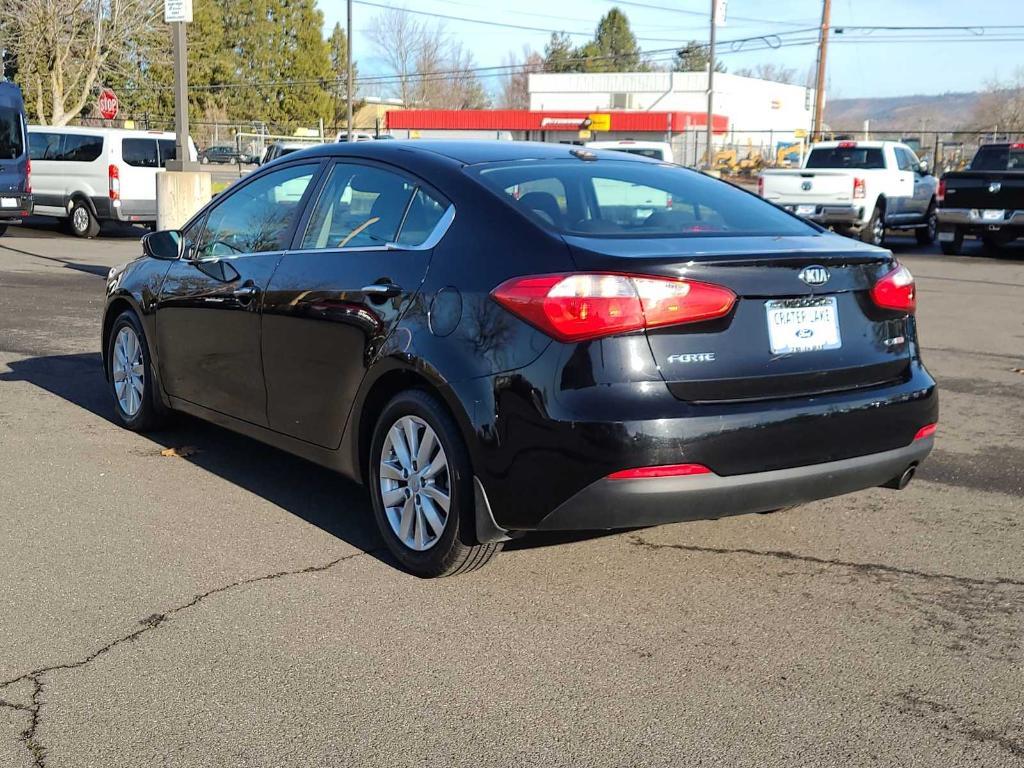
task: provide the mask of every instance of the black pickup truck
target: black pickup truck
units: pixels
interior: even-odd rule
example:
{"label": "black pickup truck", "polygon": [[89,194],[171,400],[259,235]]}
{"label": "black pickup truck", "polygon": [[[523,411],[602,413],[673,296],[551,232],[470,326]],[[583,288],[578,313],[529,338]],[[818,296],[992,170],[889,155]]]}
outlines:
{"label": "black pickup truck", "polygon": [[980,238],[987,248],[998,249],[1024,234],[1024,142],[1018,143],[994,143],[981,146],[966,170],[945,174],[940,181],[938,192],[938,237],[943,253],[950,255],[961,253],[965,235],[972,235]]}

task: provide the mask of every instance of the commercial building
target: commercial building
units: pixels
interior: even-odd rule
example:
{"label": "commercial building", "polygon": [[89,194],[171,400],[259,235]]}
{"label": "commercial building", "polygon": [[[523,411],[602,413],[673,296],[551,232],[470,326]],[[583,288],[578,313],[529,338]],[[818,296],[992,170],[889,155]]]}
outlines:
{"label": "commercial building", "polygon": [[[580,132],[594,114],[609,114],[608,128],[590,136],[602,140],[632,139],[671,142],[678,161],[696,164],[705,154],[707,72],[642,72],[638,73],[541,73],[528,76],[530,110],[394,110],[387,115],[389,131],[398,138],[505,138],[577,143],[588,138]],[[778,146],[798,141],[813,123],[809,90],[800,86],[716,72],[713,129],[715,150],[728,146],[742,152],[744,147],[762,154],[773,154]]]}

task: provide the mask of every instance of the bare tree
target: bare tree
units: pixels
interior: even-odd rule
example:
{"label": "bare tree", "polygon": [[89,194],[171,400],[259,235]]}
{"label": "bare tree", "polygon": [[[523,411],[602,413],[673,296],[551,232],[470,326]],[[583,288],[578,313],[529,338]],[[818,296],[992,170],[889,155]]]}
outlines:
{"label": "bare tree", "polygon": [[64,125],[81,113],[104,76],[125,65],[141,39],[152,33],[158,21],[159,0],[75,0],[59,3],[48,0],[4,0],[2,26],[4,47],[17,54],[18,78],[38,121],[45,124]]}
{"label": "bare tree", "polygon": [[422,106],[455,109],[481,108],[487,105],[487,96],[474,70],[475,63],[471,53],[456,39],[450,36],[442,23],[421,22],[399,9],[391,9],[381,13],[371,21],[367,33],[394,79],[393,93],[407,106]]}
{"label": "bare tree", "polygon": [[506,56],[505,65],[509,67],[509,71],[503,77],[499,94],[500,106],[507,109],[529,109],[529,100],[528,81],[530,73],[544,71],[545,63],[544,56],[528,46],[524,46],[522,54],[522,62],[518,60],[515,54],[511,52]]}
{"label": "bare tree", "polygon": [[797,69],[782,66],[772,63],[762,63],[753,68],[743,68],[736,70],[734,74],[741,76],[762,79],[787,84],[792,84],[796,82],[797,78]]}
{"label": "bare tree", "polygon": [[1024,133],[1024,67],[1018,67],[1008,81],[997,80],[989,82],[979,99],[972,116],[971,125],[978,130],[991,130],[996,129],[1000,132],[1013,133]]}

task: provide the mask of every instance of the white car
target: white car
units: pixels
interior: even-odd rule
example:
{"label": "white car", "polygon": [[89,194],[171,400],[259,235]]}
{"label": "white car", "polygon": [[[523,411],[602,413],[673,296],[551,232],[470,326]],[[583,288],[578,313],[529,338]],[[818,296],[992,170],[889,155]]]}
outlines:
{"label": "white car", "polygon": [[674,164],[674,155],[670,144],[666,142],[638,141],[628,139],[613,141],[594,141],[585,143],[584,146],[588,148],[618,151],[642,156]]}
{"label": "white car", "polygon": [[920,161],[908,145],[889,141],[833,141],[814,144],[802,168],[765,170],[758,179],[758,192],[763,198],[804,218],[825,226],[845,231],[871,244],[882,245],[887,229],[913,230],[920,244],[929,244],[935,240],[937,225],[936,213],[938,181],[930,174],[926,162]]}
{"label": "white car", "polygon": [[[102,220],[110,220],[154,225],[157,217],[156,196],[156,175],[162,172],[167,161],[175,158],[175,133],[165,132],[85,127],[28,126],[35,214],[66,218],[71,232],[80,237],[96,237]],[[189,138],[189,158],[194,161],[198,158],[195,145]]]}

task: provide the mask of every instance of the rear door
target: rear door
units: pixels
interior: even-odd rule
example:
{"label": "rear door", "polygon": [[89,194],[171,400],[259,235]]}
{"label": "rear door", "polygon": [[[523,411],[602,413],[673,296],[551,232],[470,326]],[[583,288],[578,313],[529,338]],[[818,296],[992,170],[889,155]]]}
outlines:
{"label": "rear door", "polygon": [[157,304],[156,322],[161,379],[168,394],[252,424],[266,426],[266,398],[260,344],[260,311],[267,285],[291,238],[321,166],[319,162],[291,164],[245,182],[226,194],[208,213],[203,224],[185,238],[190,247],[186,258],[172,263],[165,278]]}
{"label": "rear door", "polygon": [[[0,90],[0,193],[24,193],[26,185],[26,161],[28,156],[24,122],[22,111],[13,98],[4,99],[4,94]],[[9,194],[0,199],[0,207],[21,208],[20,195]]]}
{"label": "rear door", "polygon": [[120,195],[124,205],[132,210],[143,211],[151,207],[155,217],[156,183],[156,174],[161,168],[158,144],[154,137],[126,137],[120,139],[121,149],[121,161],[118,165],[120,180]]}
{"label": "rear door", "polygon": [[418,293],[435,245],[455,213],[447,201],[428,185],[391,167],[347,160],[333,164],[291,250],[284,257],[272,279],[263,304],[262,345],[270,427],[275,430],[321,446],[337,447],[353,400],[366,371]]}

